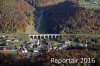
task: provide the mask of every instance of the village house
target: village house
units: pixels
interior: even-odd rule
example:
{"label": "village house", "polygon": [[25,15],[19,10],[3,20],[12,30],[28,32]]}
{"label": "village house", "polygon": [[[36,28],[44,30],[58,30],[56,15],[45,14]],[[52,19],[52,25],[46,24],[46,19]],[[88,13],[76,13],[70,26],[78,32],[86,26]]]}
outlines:
{"label": "village house", "polygon": [[8,42],[19,42],[19,39],[11,38],[6,40]]}
{"label": "village house", "polygon": [[22,45],[21,48],[20,46],[18,51],[23,53],[28,52],[26,48],[24,48],[26,47]]}

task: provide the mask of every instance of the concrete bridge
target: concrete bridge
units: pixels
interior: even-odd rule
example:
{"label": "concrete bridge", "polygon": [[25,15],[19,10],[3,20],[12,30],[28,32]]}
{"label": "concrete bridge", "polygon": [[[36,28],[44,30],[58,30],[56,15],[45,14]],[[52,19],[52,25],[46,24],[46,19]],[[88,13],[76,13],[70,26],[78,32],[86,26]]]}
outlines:
{"label": "concrete bridge", "polygon": [[62,34],[37,34],[35,35],[29,35],[29,39],[31,40],[34,39],[56,39],[62,36],[60,35]]}
{"label": "concrete bridge", "polygon": [[[29,35],[29,39],[31,40],[36,39],[56,39],[60,38],[62,34],[32,34],[34,35]],[[76,36],[87,36],[96,37],[100,37],[99,33],[98,35],[92,34],[63,34],[63,35]]]}

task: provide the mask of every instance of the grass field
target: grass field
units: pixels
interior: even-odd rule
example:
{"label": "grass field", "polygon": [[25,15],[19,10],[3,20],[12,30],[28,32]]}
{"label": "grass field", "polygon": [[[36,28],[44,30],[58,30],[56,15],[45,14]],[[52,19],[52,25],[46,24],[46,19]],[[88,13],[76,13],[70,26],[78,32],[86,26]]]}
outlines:
{"label": "grass field", "polygon": [[11,42],[12,45],[18,47],[23,44],[25,43],[23,42],[29,42],[29,38],[28,35],[24,34],[16,34],[12,36],[15,37],[19,39],[21,39],[21,41],[17,42]]}
{"label": "grass field", "polygon": [[[19,39],[19,42],[15,42],[11,41],[12,42],[6,42],[12,46],[14,46],[18,47],[26,42],[29,42],[29,38],[27,34],[1,34],[0,32],[1,35],[5,35],[9,37],[10,38],[14,38]],[[0,41],[2,42],[1,38]]]}
{"label": "grass field", "polygon": [[100,6],[95,6],[87,5],[89,6],[85,5],[82,7],[88,8],[99,9],[100,9]]}
{"label": "grass field", "polygon": [[23,43],[24,42],[10,42],[8,43],[12,46],[16,46],[17,48],[21,46]]}
{"label": "grass field", "polygon": [[100,0],[96,0],[99,5],[100,5]]}
{"label": "grass field", "polygon": [[[96,8],[96,9],[100,9],[100,6],[99,6],[100,5],[100,0],[95,0],[95,3],[91,3],[91,2],[85,2],[82,5],[83,7],[86,7],[86,8]],[[96,3],[96,4],[95,4]]]}

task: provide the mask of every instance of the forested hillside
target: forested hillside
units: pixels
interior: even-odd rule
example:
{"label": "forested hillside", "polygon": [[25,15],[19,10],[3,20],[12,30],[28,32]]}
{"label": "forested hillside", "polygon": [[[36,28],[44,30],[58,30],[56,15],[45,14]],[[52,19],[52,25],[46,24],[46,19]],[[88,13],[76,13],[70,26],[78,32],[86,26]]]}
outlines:
{"label": "forested hillside", "polygon": [[27,31],[26,30],[27,26],[32,25],[33,21],[32,22],[33,17],[32,12],[33,14],[33,7],[23,0],[0,0],[0,32],[3,33],[10,33],[10,32],[14,33],[18,31],[23,32]]}
{"label": "forested hillside", "polygon": [[[81,33],[100,34],[100,13],[96,13],[94,9],[87,9],[83,7],[78,4],[68,1],[62,2],[65,0],[8,0],[10,1],[6,0],[0,0],[0,31],[1,33],[20,32],[32,33],[36,32],[36,28],[34,28],[35,23],[39,24],[38,21],[40,16],[37,16],[36,12],[37,13],[40,15],[42,13],[38,13],[42,11],[43,11],[43,17],[42,17],[45,22],[45,24],[43,23],[45,26],[46,32],[49,33],[67,33],[65,34],[69,33],[74,34],[74,33],[78,34]],[[35,6],[39,6],[37,7],[35,8]],[[40,9],[40,11],[38,11],[39,10],[39,7]],[[34,10],[35,12],[32,11]],[[37,9],[38,9],[38,10],[35,10]]]}
{"label": "forested hillside", "polygon": [[46,27],[50,27],[48,28],[47,29],[48,33],[63,33],[61,32],[68,34],[68,33],[75,34],[100,34],[100,13],[96,13],[94,9],[87,9],[80,6],[74,3],[70,2],[65,2],[61,3],[52,7],[52,8],[46,10],[44,13],[45,18],[46,22]]}

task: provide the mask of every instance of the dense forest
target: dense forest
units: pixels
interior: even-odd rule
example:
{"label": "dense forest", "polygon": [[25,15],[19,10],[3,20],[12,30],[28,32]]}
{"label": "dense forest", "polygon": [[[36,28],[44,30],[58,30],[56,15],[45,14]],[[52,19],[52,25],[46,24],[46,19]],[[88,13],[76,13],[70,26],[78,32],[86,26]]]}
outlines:
{"label": "dense forest", "polygon": [[[5,0],[0,0],[0,32],[3,33],[17,32],[18,31],[24,32],[28,30],[29,29],[31,28],[27,28],[27,26],[32,25],[34,28],[35,26],[38,22],[34,20],[38,19],[38,17],[33,11],[33,10],[38,12],[39,11],[35,9],[43,9],[43,16],[45,17],[43,17],[45,21],[45,28],[47,33],[61,33],[70,34],[68,33],[73,34],[87,34],[85,33],[92,34],[100,34],[100,13],[95,12],[95,9],[87,9],[83,7],[82,7],[77,3],[75,3],[71,1],[67,1],[63,2],[65,0],[9,0],[11,1]],[[36,30],[37,29],[30,27],[34,30]]]}
{"label": "dense forest", "polygon": [[69,34],[88,34],[86,33],[91,34],[100,34],[100,18],[99,20],[100,16],[100,13],[97,13],[96,14],[95,9],[87,9],[76,4],[71,2],[65,2],[61,3],[52,7],[52,8],[45,10],[45,12],[43,13],[45,17],[46,22],[46,26],[50,28],[47,28],[49,34],[50,33],[62,33],[62,32],[67,34],[71,33]]}
{"label": "dense forest", "polygon": [[23,32],[27,31],[26,30],[27,25],[31,25],[33,23],[31,22],[33,18],[31,14],[32,14],[33,8],[30,6],[32,5],[30,5],[26,2],[23,0],[8,0],[10,1],[6,0],[0,0],[0,32],[3,33],[9,33],[10,32],[14,33],[18,31],[18,30]]}
{"label": "dense forest", "polygon": [[13,33],[20,32],[18,33],[23,32],[30,34],[31,32],[33,33],[37,33],[34,26],[36,22],[35,19],[38,19],[35,17],[37,17],[34,13],[36,5],[38,7],[40,7],[52,5],[63,1],[65,0],[57,0],[59,1],[53,0],[48,0],[50,1],[42,0],[9,0],[11,1],[5,0],[0,0],[0,33]]}

